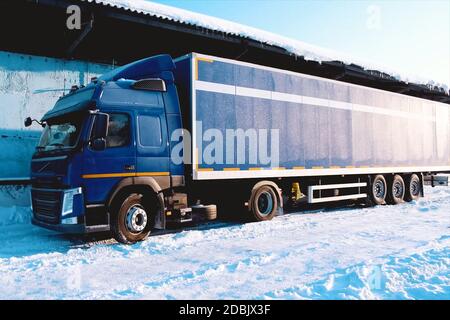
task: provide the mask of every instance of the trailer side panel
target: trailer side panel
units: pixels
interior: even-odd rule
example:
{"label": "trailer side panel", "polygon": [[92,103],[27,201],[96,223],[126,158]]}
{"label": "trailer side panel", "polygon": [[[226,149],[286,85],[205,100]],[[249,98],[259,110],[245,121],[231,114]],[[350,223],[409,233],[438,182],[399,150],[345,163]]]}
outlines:
{"label": "trailer side panel", "polygon": [[[191,63],[193,75],[192,98],[193,125],[196,129],[192,152],[199,157],[194,157],[193,174],[194,179],[208,179],[299,176],[310,176],[399,172],[441,172],[450,171],[450,154],[449,105],[341,82],[214,57],[193,54]],[[256,129],[259,139],[263,130],[275,130],[279,134],[266,139],[270,147],[271,139],[277,139],[279,159],[275,166],[258,156],[255,162],[250,135],[246,137],[244,162],[236,141],[231,150],[226,131],[231,129]],[[219,134],[223,139],[223,144],[211,144]],[[231,161],[227,147],[234,153]]]}

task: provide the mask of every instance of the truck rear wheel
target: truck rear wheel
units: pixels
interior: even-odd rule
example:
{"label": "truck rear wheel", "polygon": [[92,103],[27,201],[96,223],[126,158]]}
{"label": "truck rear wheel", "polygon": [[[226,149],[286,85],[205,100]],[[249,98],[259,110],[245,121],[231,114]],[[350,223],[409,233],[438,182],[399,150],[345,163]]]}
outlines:
{"label": "truck rear wheel", "polygon": [[387,199],[387,203],[393,205],[402,203],[404,201],[405,191],[405,183],[403,179],[400,175],[395,175],[389,185],[388,192],[386,199]]}
{"label": "truck rear wheel", "polygon": [[258,188],[254,193],[252,197],[251,204],[251,217],[253,221],[263,221],[270,220],[276,215],[278,208],[278,199],[276,194],[274,190],[269,186],[265,185]]}
{"label": "truck rear wheel", "polygon": [[387,194],[387,184],[385,179],[383,175],[377,175],[373,178],[369,194],[370,198],[374,205],[380,205],[385,203],[385,201]]}
{"label": "truck rear wheel", "polygon": [[413,175],[408,175],[405,179],[406,183],[405,184],[405,201],[409,202],[414,200],[418,200],[421,194],[422,184],[421,186],[421,181],[418,175],[416,174],[411,174]]}
{"label": "truck rear wheel", "polygon": [[111,221],[111,229],[114,237],[118,242],[126,244],[132,244],[145,239],[149,234],[152,228],[153,220],[149,210],[145,205],[143,199],[143,195],[141,194],[134,193],[125,198],[123,201],[119,201],[115,207],[114,205]]}

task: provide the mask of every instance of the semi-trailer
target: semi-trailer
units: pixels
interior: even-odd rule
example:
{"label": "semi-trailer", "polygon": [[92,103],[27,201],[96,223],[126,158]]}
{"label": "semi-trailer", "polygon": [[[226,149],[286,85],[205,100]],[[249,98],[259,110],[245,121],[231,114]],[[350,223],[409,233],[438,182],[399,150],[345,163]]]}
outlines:
{"label": "semi-trailer", "polygon": [[[110,231],[120,243],[133,243],[146,238],[152,231],[165,229],[168,224],[190,222],[198,216],[208,220],[216,218],[216,210],[234,212],[254,221],[269,220],[283,212],[283,206],[310,203],[357,201],[370,205],[397,204],[418,199],[423,193],[423,182],[440,173],[450,173],[450,105],[377,89],[254,64],[194,53],[174,59],[167,55],[158,55],[129,64],[93,80],[86,87],[75,87],[38,121],[44,129],[31,162],[33,224],[66,233]],[[31,118],[26,118],[25,125],[31,125]]]}

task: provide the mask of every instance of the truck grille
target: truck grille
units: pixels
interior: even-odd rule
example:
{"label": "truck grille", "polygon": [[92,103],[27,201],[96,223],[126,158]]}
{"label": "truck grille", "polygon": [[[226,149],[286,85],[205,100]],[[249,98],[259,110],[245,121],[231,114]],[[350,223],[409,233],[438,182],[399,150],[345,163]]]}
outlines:
{"label": "truck grille", "polygon": [[62,192],[53,190],[33,189],[31,190],[32,198],[33,212],[35,219],[40,220],[44,222],[56,224],[59,223],[59,219],[61,210],[62,196]]}

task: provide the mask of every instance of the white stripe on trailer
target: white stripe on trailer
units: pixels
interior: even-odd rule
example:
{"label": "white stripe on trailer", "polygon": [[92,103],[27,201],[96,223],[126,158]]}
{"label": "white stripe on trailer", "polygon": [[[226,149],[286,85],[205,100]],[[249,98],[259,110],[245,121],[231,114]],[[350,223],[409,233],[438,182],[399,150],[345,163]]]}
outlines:
{"label": "white stripe on trailer", "polygon": [[272,100],[272,92],[270,91],[252,88],[236,86],[236,95],[240,96],[256,98],[267,99]]}
{"label": "white stripe on trailer", "polygon": [[216,93],[221,93],[225,94],[236,95],[236,87],[231,85],[222,84],[210,82],[199,81],[195,81],[196,85],[195,86],[196,90],[198,90]]}
{"label": "white stripe on trailer", "polygon": [[198,80],[194,82],[196,90],[223,94],[227,94],[245,97],[249,97],[283,102],[287,102],[301,104],[345,110],[392,116],[418,120],[435,122],[436,118],[421,114],[371,106],[335,100],[299,95],[285,93],[258,89],[203,81]]}
{"label": "white stripe on trailer", "polygon": [[272,92],[272,100],[289,102],[292,103],[296,103],[301,104],[303,100],[303,97],[298,95],[285,93],[277,92]]}

